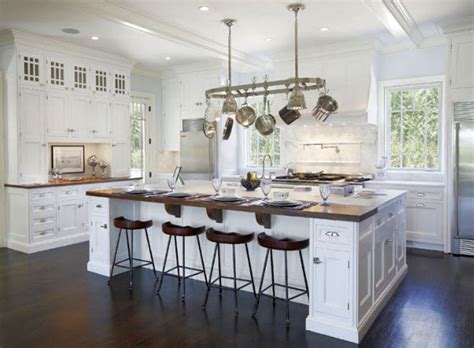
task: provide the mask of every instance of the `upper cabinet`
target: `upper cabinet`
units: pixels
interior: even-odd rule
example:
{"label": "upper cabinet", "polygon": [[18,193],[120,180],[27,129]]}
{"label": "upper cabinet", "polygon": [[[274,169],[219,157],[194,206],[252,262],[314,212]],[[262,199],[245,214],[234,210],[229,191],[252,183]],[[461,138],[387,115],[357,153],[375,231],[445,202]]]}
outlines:
{"label": "upper cabinet", "polygon": [[110,74],[105,67],[95,66],[93,68],[92,66],[93,84],[93,94],[101,95],[105,95],[109,93],[110,78]]}
{"label": "upper cabinet", "polygon": [[46,69],[45,67],[46,74],[45,78],[46,88],[51,89],[68,90],[69,88],[67,78],[67,71],[69,71],[69,67],[67,65],[67,61],[66,57],[47,56],[45,63]]}
{"label": "upper cabinet", "polygon": [[219,87],[220,85],[219,73],[199,72],[196,73],[191,73],[180,77],[180,85],[181,93],[180,98],[181,102],[181,119],[199,118],[203,118],[206,108],[206,102],[205,91],[209,89]]}
{"label": "upper cabinet", "polygon": [[71,67],[69,73],[71,84],[71,90],[77,93],[81,93],[88,94],[91,92],[91,70],[86,63],[82,63],[78,61],[74,61],[76,62],[72,62]]}
{"label": "upper cabinet", "polygon": [[111,93],[113,97],[123,97],[128,98],[130,95],[130,74],[124,71],[115,71],[111,73],[111,78],[113,83],[111,87]]}
{"label": "upper cabinet", "polygon": [[181,110],[180,101],[181,83],[176,77],[175,78],[162,80],[162,98],[163,102],[162,127],[161,126],[162,134],[162,149],[168,151],[179,151],[180,147],[180,133],[181,127],[180,108]]}
{"label": "upper cabinet", "polygon": [[32,88],[44,88],[44,54],[37,52],[33,50],[21,50],[18,56],[19,61],[18,64],[18,76],[21,86],[24,86]]}
{"label": "upper cabinet", "polygon": [[451,38],[450,53],[450,80],[451,88],[455,89],[462,88],[474,88],[474,31],[456,35]]}

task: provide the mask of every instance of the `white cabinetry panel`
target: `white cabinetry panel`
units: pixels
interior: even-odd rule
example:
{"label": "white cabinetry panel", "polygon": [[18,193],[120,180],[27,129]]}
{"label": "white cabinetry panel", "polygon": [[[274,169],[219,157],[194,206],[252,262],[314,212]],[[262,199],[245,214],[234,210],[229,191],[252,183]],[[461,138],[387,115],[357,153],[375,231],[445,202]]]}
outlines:
{"label": "white cabinetry panel", "polygon": [[420,201],[409,199],[407,205],[406,217],[407,223],[407,238],[413,241],[443,243],[443,207],[442,202],[438,202]]}
{"label": "white cabinetry panel", "polygon": [[450,67],[451,81],[451,88],[467,88],[474,87],[474,35],[464,34],[457,37],[452,38],[451,45]]}
{"label": "white cabinetry panel", "polygon": [[46,104],[45,113],[46,117],[47,137],[66,137],[70,134],[71,128],[68,124],[69,104],[69,97],[68,93],[64,90],[51,90],[46,93]]}
{"label": "white cabinetry panel", "polygon": [[44,88],[44,54],[32,51],[26,50],[22,50],[19,55],[18,68],[19,77],[20,85],[23,86],[33,88]]}
{"label": "white cabinetry panel", "polygon": [[68,125],[70,125],[72,137],[80,138],[84,138],[88,136],[89,131],[89,127],[88,123],[91,110],[91,99],[89,96],[80,94],[70,94],[70,111],[67,118],[68,122]]}
{"label": "white cabinetry panel", "polygon": [[94,98],[93,100],[91,113],[89,115],[89,127],[91,135],[95,138],[110,138],[112,130],[111,129],[111,108],[110,103],[108,98]]}
{"label": "white cabinetry panel", "polygon": [[82,227],[79,220],[79,203],[75,200],[67,200],[65,201],[60,201],[58,204],[58,231],[60,235],[74,234],[80,232]]}
{"label": "white cabinetry panel", "polygon": [[178,79],[167,79],[162,81],[163,110],[162,125],[162,149],[166,151],[179,151],[180,147],[180,132],[181,128],[180,109],[180,90],[181,86]]}

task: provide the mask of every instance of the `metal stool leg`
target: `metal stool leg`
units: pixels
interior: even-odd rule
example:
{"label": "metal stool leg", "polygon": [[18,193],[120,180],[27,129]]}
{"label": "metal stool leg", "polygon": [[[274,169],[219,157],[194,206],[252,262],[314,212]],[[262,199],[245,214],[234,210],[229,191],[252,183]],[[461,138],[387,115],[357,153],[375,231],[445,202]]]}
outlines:
{"label": "metal stool leg", "polygon": [[302,251],[300,250],[299,249],[299,254],[302,268],[304,279],[306,289],[308,298],[309,300],[309,290],[308,283],[305,270],[304,263],[302,255]]}
{"label": "metal stool leg", "polygon": [[[132,256],[130,246],[130,244],[128,230],[126,229],[125,231],[127,243],[127,246],[128,256],[130,268],[129,272],[133,269]],[[130,290],[130,285],[129,288]]]}
{"label": "metal stool leg", "polygon": [[286,301],[286,325],[288,328],[290,323],[289,316],[289,297],[288,278],[288,265],[287,256],[287,252],[285,249],[284,253],[285,267],[285,281]]}
{"label": "metal stool leg", "polygon": [[217,243],[218,251],[218,262],[219,280],[219,296],[221,296],[222,292],[221,269],[221,256],[220,247],[220,243]]}
{"label": "metal stool leg", "polygon": [[271,270],[272,288],[272,293],[273,297],[272,301],[274,305],[276,300],[275,293],[275,285],[274,268],[273,256],[273,252],[270,248],[270,254]]}
{"label": "metal stool leg", "polygon": [[176,236],[172,236],[174,237],[175,253],[177,270],[178,280],[178,285],[180,285],[181,281],[180,275],[179,264],[178,248],[177,243],[177,238]]}
{"label": "metal stool leg", "polygon": [[116,261],[117,254],[121,237],[122,229],[119,230],[119,235],[117,241],[115,249],[113,261],[112,265],[108,282],[108,285],[110,285],[112,279],[114,268]]}
{"label": "metal stool leg", "polygon": [[238,302],[237,287],[236,268],[236,263],[235,246],[236,245],[232,244],[233,264],[233,268],[234,288],[234,307],[235,305],[234,312],[235,316],[239,315],[238,314]]}
{"label": "metal stool leg", "polygon": [[208,280],[206,274],[204,261],[202,251],[200,242],[199,237],[200,236],[196,236],[199,252],[200,257],[203,271],[204,276],[205,280],[206,286],[209,287]]}
{"label": "metal stool leg", "polygon": [[216,256],[217,254],[218,244],[216,244],[214,251],[213,256],[209,278],[209,282],[206,294],[205,300],[203,304],[202,308],[205,309],[207,305],[209,294],[211,290],[212,284],[212,276],[214,268]]}
{"label": "metal stool leg", "polygon": [[171,242],[172,236],[169,236],[169,237],[165,254],[161,275],[161,277],[157,291],[157,294],[159,294],[163,281],[165,274],[165,269],[168,256],[168,254]]}
{"label": "metal stool leg", "polygon": [[245,244],[246,253],[247,257],[250,274],[253,291],[254,297],[256,297],[256,292],[255,285],[254,281],[252,268],[249,253],[248,246],[249,245]]}
{"label": "metal stool leg", "polygon": [[130,277],[129,290],[132,290],[133,286],[133,277],[134,279],[133,264],[134,246],[134,236],[133,232],[130,233],[131,245],[131,249],[130,268]]}
{"label": "metal stool leg", "polygon": [[185,237],[182,237],[182,266],[183,264],[182,276],[183,286],[182,299],[183,303],[185,300],[185,295],[186,291],[185,280],[185,243]]}
{"label": "metal stool leg", "polygon": [[258,293],[255,304],[253,314],[252,312],[252,317],[255,317],[257,312],[261,295],[262,291],[263,284],[265,272],[267,264],[270,251],[268,248],[265,259],[262,273],[261,280]]}
{"label": "metal stool leg", "polygon": [[155,267],[152,251],[151,246],[147,229],[145,227],[145,234],[149,251],[150,257],[150,259],[152,266],[154,274],[156,280],[158,280],[158,279]]}

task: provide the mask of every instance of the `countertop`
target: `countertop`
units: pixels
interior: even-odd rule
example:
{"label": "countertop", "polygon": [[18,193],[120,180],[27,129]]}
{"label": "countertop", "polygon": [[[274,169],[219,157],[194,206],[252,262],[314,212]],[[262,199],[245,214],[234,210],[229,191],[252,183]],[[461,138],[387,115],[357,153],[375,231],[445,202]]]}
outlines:
{"label": "countertop", "polygon": [[[359,222],[377,213],[378,209],[405,194],[405,191],[395,190],[378,190],[376,195],[369,199],[351,196],[347,197],[332,195],[328,198],[330,205],[326,207],[319,204],[303,210],[286,209],[255,205],[242,205],[212,201],[206,198],[196,198],[178,199],[160,195],[149,196],[128,194],[122,189],[89,190],[86,195],[115,199],[161,203],[170,206],[194,206],[203,207],[209,210],[230,210],[252,212],[262,215],[279,215],[337,220]],[[207,181],[188,181],[184,187],[180,187],[177,191],[184,192],[206,194],[214,193],[211,183]],[[278,188],[273,188],[272,191],[289,191],[289,199],[295,200],[323,202],[317,191],[305,192],[296,192],[292,189]],[[250,192],[241,187],[236,187],[227,183],[226,187],[235,187],[237,195],[248,198],[263,197],[261,190]],[[166,184],[157,185],[146,185],[147,188],[154,190],[167,190]]]}
{"label": "countertop", "polygon": [[7,183],[3,186],[8,187],[23,188],[27,189],[44,188],[60,186],[76,185],[89,184],[96,184],[112,182],[134,180],[141,180],[143,177],[121,177],[101,178],[85,177],[80,180],[63,179],[61,180],[51,180],[46,183],[19,184],[9,184]]}

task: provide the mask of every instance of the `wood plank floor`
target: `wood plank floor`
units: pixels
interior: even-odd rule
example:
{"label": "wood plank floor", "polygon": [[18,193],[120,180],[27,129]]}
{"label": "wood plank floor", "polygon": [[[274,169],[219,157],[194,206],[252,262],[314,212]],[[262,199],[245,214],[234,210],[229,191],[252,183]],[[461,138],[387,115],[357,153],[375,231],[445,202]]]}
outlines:
{"label": "wood plank floor", "polygon": [[[28,255],[0,248],[0,347],[194,347],[351,347],[356,345],[304,331],[304,320],[307,315],[307,307],[299,304],[291,304],[292,327],[286,330],[284,320],[284,306],[278,302],[274,309],[269,299],[262,299],[257,322],[249,318],[254,301],[251,294],[243,292],[239,295],[240,316],[234,319],[232,294],[224,293],[221,302],[215,292],[211,294],[207,312],[201,309],[205,288],[203,283],[191,280],[187,285],[188,298],[184,305],[179,299],[176,279],[166,278],[160,297],[155,295],[156,286],[151,271],[137,270],[133,295],[127,289],[127,275],[116,276],[113,287],[108,287],[105,278],[86,271],[89,244],[83,243],[36,254]],[[409,274],[386,308],[380,315],[362,343],[361,347],[474,347],[474,259],[453,257],[439,253],[417,250],[408,250]]]}

